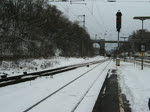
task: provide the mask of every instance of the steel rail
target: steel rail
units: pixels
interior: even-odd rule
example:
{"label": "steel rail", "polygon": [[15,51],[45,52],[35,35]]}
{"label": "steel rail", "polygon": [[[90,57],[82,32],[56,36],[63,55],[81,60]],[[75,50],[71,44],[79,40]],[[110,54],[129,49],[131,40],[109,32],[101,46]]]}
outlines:
{"label": "steel rail", "polygon": [[97,65],[92,68],[81,75],[67,83],[68,84],[63,85],[62,87],[51,93],[47,96],[41,100],[31,106],[22,112],[28,112],[29,111],[44,101],[54,95],[61,90],[74,82],[85,75],[89,72],[91,71],[106,61],[105,59],[105,61],[103,60],[102,59],[101,64],[99,61],[100,64]]}
{"label": "steel rail", "polygon": [[[102,74],[106,68],[107,68],[111,61],[102,69],[102,70],[98,76],[93,82],[90,87],[89,87],[85,93],[74,107],[71,111],[72,112],[74,112],[81,103],[91,89],[99,78]],[[108,76],[107,74],[103,83],[103,85],[106,79],[107,81]]]}

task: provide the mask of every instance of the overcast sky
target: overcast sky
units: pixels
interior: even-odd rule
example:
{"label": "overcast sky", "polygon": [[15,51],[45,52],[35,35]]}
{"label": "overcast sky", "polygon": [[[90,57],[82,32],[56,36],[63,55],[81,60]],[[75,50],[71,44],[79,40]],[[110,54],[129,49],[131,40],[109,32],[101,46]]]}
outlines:
{"label": "overcast sky", "polygon": [[[63,2],[51,3],[56,5],[58,5],[57,6],[70,20],[74,21],[78,21],[82,20],[82,17],[77,16],[85,14],[86,16],[86,26],[87,30],[91,36],[91,38],[94,38],[96,34],[98,35],[97,38],[104,38],[107,40],[117,40],[116,23],[116,14],[119,9],[122,13],[123,14],[122,19],[122,28],[120,34],[120,36],[128,36],[132,34],[132,32],[137,30],[141,28],[142,27],[141,22],[142,21],[137,20],[133,20],[133,17],[138,16],[150,16],[150,0],[118,0],[118,2],[108,2],[105,0],[84,0],[86,1],[82,3],[86,3],[86,5],[82,4],[71,4],[68,2],[61,3]],[[150,20],[146,20],[145,22],[144,20],[144,28],[148,30],[150,30]],[[82,23],[79,24],[82,25]],[[80,3],[82,2],[77,2]]]}

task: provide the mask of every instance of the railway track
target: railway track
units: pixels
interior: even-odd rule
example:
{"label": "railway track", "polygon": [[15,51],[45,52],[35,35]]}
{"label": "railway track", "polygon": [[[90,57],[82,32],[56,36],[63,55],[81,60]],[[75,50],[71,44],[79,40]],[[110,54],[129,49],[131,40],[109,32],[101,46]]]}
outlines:
{"label": "railway track", "polygon": [[[34,111],[32,112],[36,111],[39,110],[37,111],[43,111],[45,110],[41,110],[39,109],[37,108],[43,107],[43,106],[40,105],[44,104],[42,105],[47,105],[42,103],[44,103],[44,102],[48,101],[48,105],[50,100],[50,102],[52,102],[54,101],[49,98],[55,97],[53,98],[58,98],[60,97],[58,96],[62,94],[59,94],[63,89],[65,91],[66,88],[71,88],[75,87],[74,86],[71,85],[76,84],[78,85],[77,88],[79,87],[82,88],[80,87],[82,82],[82,81],[87,79],[89,80],[89,77],[93,77],[93,76],[88,74],[91,72],[95,73],[94,72],[93,70],[97,70],[99,66],[105,62],[105,65],[101,67],[103,68],[101,69],[99,74],[94,76],[94,78],[90,81],[89,81],[90,83],[89,85],[87,81],[87,83],[88,85],[86,89],[82,94],[78,100],[77,102],[76,100],[76,102],[72,108],[69,112],[75,112],[78,107],[84,99],[88,93],[94,85],[99,78],[101,76],[108,66],[110,62],[107,62],[107,65],[105,61],[100,61],[102,62],[97,63],[97,65],[93,67],[89,70],[77,77],[61,87],[51,93],[45,97],[43,98],[39,101],[29,107],[22,112],[27,112],[32,111],[30,112]],[[103,83],[106,78],[106,76],[106,75],[102,77],[104,77],[103,81]],[[59,100],[56,104],[60,102]],[[76,88],[74,88],[75,90]],[[63,97],[62,95],[61,97]],[[36,110],[36,107],[37,109],[37,110]]]}
{"label": "railway track", "polygon": [[2,87],[15,84],[28,81],[33,80],[34,80],[39,77],[46,76],[50,76],[60,73],[75,69],[80,67],[87,66],[94,64],[100,63],[109,60],[107,59],[103,60],[95,61],[92,62],[80,64],[78,64],[67,66],[57,68],[48,70],[40,71],[39,72],[27,73],[15,76],[14,76],[3,78],[0,79],[0,87]]}

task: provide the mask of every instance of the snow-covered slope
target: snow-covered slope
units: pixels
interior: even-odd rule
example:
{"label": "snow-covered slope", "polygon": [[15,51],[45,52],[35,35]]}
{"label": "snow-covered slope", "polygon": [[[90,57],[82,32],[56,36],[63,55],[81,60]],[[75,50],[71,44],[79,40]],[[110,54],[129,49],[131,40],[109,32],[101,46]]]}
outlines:
{"label": "snow-covered slope", "polygon": [[3,61],[1,66],[0,67],[0,74],[4,74],[4,73],[8,74],[8,76],[23,74],[23,72],[31,72],[44,70],[49,69],[65,66],[75,64],[87,62],[95,60],[100,60],[105,58],[103,57],[97,56],[99,57],[89,58],[84,58],[86,59],[80,58],[71,58],[59,57],[55,57],[48,59],[33,59],[32,61],[32,59],[16,61],[15,62],[13,61]]}

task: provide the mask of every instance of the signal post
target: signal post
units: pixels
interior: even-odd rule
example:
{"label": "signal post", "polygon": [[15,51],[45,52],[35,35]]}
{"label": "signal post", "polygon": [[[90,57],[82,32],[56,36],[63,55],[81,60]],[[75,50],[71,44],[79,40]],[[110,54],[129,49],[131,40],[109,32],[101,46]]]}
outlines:
{"label": "signal post", "polygon": [[116,14],[116,28],[118,32],[118,40],[117,44],[118,42],[117,53],[116,65],[119,66],[120,66],[120,60],[119,56],[120,52],[119,47],[120,46],[119,43],[119,33],[120,33],[122,18],[121,20],[122,14],[120,11],[120,9]]}

